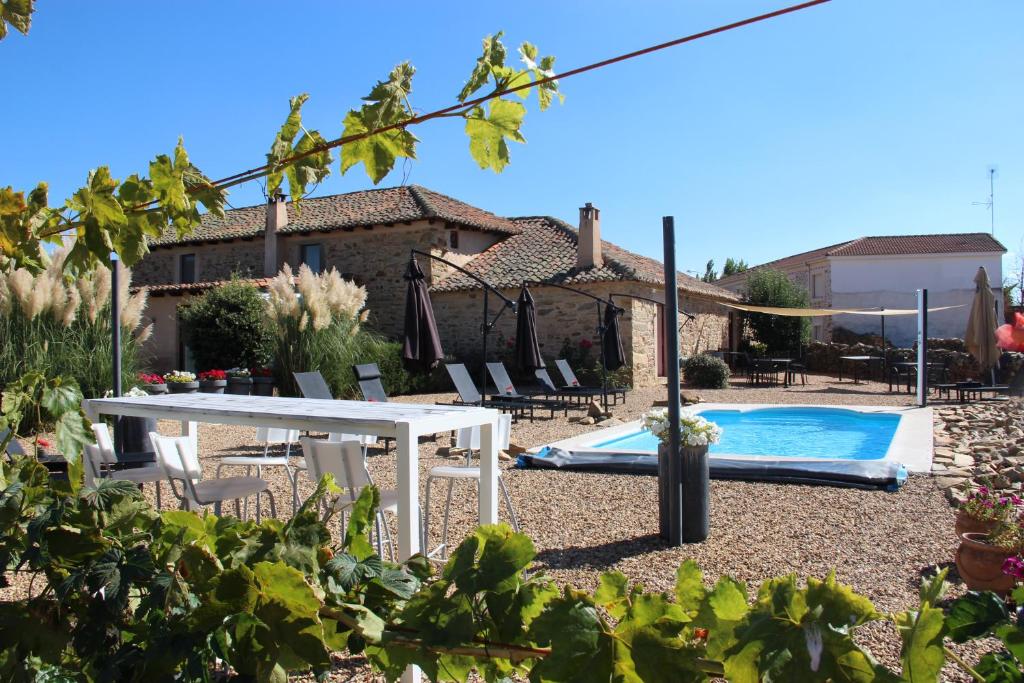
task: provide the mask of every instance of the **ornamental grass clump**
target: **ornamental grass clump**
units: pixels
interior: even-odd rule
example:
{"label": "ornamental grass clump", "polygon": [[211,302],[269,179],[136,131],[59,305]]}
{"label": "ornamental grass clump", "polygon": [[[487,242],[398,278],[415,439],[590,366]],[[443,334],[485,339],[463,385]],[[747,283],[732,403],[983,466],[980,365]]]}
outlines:
{"label": "ornamental grass clump", "polygon": [[[10,263],[0,270],[0,385],[6,386],[27,373],[37,371],[51,377],[58,375],[76,380],[86,398],[102,396],[111,386],[112,374],[110,365],[111,351],[110,308],[112,280],[110,270],[101,265],[74,278],[65,269],[66,251],[59,248],[51,254],[41,253],[42,271],[33,272],[26,268],[16,268]],[[152,324],[143,325],[143,315],[147,301],[145,289],[130,295],[131,273],[121,265],[120,278],[122,372],[124,378],[136,378],[138,369],[140,345],[152,334]]]}
{"label": "ornamental grass clump", "polygon": [[[718,443],[721,438],[723,431],[717,424],[697,415],[683,412],[680,416],[680,442],[682,446],[691,447],[702,447]],[[642,417],[642,423],[644,428],[656,436],[662,444],[668,445],[670,436],[670,421],[667,409],[657,409],[645,413]]]}

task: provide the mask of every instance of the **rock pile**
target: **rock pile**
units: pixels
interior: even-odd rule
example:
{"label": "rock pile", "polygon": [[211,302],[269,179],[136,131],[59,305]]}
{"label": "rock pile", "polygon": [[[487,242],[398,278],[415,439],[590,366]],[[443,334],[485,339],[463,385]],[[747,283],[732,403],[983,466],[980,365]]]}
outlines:
{"label": "rock pile", "polygon": [[1006,401],[991,401],[963,405],[935,407],[934,459],[932,469],[938,483],[951,503],[960,502],[966,495],[966,489],[985,485],[995,489],[1020,495],[1024,487],[1024,404],[1019,398]]}

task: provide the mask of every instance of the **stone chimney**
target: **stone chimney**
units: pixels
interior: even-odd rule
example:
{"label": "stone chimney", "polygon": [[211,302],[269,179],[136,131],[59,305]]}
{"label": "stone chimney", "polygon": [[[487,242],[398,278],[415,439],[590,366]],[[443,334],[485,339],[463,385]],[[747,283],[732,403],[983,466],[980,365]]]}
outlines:
{"label": "stone chimney", "polygon": [[264,277],[274,277],[278,271],[277,232],[288,224],[286,196],[279,188],[269,200],[266,209],[265,237],[264,246]]}
{"label": "stone chimney", "polygon": [[579,230],[577,256],[577,268],[582,270],[604,265],[602,255],[599,210],[589,202],[580,209]]}

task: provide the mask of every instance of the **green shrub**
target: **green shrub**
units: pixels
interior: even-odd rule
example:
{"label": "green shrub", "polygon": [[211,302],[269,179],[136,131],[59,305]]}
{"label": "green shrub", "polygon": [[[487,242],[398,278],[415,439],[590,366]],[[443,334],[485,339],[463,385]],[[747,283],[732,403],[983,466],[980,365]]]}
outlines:
{"label": "green shrub", "polygon": [[699,354],[688,359],[684,366],[684,374],[687,383],[699,388],[716,389],[727,389],[730,372],[725,362],[719,358],[706,354]]}
{"label": "green shrub", "polygon": [[[762,313],[746,313],[745,317],[757,340],[765,344],[771,353],[788,354],[795,352],[810,339],[811,325],[809,318],[803,317],[780,316]],[[747,290],[744,302],[752,305],[791,308],[805,308],[809,306],[808,294],[805,289],[793,283],[784,272],[768,269],[753,271],[747,282]]]}
{"label": "green shrub", "polygon": [[[35,275],[26,268],[10,269],[0,275],[0,386],[6,387],[27,373],[38,372],[49,378],[60,376],[75,380],[86,398],[100,397],[112,388],[111,271],[102,266],[73,279],[64,272],[64,250],[57,250],[53,255],[42,257],[45,269]],[[151,326],[141,326],[142,316],[147,300],[144,290],[129,296],[130,272],[123,270],[120,278],[122,375],[125,389],[135,384],[140,365],[140,347],[152,330]]]}
{"label": "green shrub", "polygon": [[198,370],[225,369],[235,367],[251,368],[265,366],[270,360],[270,331],[267,323],[266,304],[258,289],[252,285],[233,278],[229,283],[209,290],[178,309],[186,341],[194,357]]}

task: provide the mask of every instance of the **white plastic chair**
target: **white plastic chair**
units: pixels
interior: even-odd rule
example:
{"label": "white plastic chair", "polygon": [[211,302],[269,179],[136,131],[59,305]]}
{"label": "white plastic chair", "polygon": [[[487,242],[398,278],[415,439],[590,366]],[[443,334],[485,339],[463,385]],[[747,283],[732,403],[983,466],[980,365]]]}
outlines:
{"label": "white plastic chair", "polygon": [[97,444],[85,446],[86,464],[85,472],[86,478],[86,483],[91,486],[98,480],[104,478],[128,481],[138,484],[153,483],[155,488],[156,504],[158,510],[161,506],[160,482],[166,477],[160,464],[121,470],[112,469],[117,465],[117,460],[113,442],[107,424],[102,422],[97,422],[91,425]]}
{"label": "white plastic chair", "polygon": [[[214,505],[215,514],[220,515],[223,501],[234,500],[236,515],[241,518],[240,499],[264,493],[268,496],[272,516],[277,516],[274,499],[266,481],[257,477],[241,476],[203,480],[200,462],[188,437],[168,437],[150,431],[150,437],[157,455],[157,459],[170,483],[172,490],[185,509],[190,510],[195,506]],[[182,489],[179,493],[177,483],[181,484]]]}
{"label": "white plastic chair", "polygon": [[[467,450],[465,465],[447,465],[434,467],[428,473],[424,503],[425,513],[422,536],[422,544],[425,552],[428,556],[440,551],[442,559],[447,556],[447,541],[450,510],[455,480],[471,480],[479,483],[481,476],[480,466],[471,466],[472,451],[480,449],[480,426],[457,430],[455,447]],[[448,489],[446,498],[441,542],[438,547],[428,552],[430,503],[431,488],[435,479],[448,479]],[[495,435],[498,449],[505,450],[509,449],[512,415],[502,414],[499,418]],[[507,487],[499,470],[498,483],[508,510],[512,527],[518,532],[520,528]]]}
{"label": "white plastic chair", "polygon": [[[280,466],[284,468],[287,477],[292,489],[293,515],[297,507],[297,473],[290,465],[289,457],[292,444],[297,442],[299,438],[298,430],[281,428],[263,427],[257,427],[256,440],[264,445],[264,451],[262,456],[226,456],[219,460],[216,471],[216,476],[220,478],[222,468],[226,466],[246,466],[246,476],[250,474],[252,467],[256,467],[256,478],[262,478],[262,467]],[[269,450],[271,445],[285,444],[286,450],[284,456],[269,456]],[[256,515],[257,521],[261,520],[261,507],[257,496]],[[248,503],[246,500],[246,513]]]}
{"label": "white plastic chair", "polygon": [[[366,465],[360,442],[355,440],[333,441],[303,437],[300,441],[309,476],[316,482],[325,474],[333,474],[336,484],[345,491],[333,501],[333,509],[342,513],[342,530],[348,513],[365,487],[374,484]],[[376,543],[378,555],[383,557],[383,539],[388,542],[390,556],[393,561],[395,557],[394,543],[382,513],[398,514],[398,496],[395,490],[379,490],[380,500],[375,522]]]}
{"label": "white plastic chair", "polygon": [[[364,462],[367,456],[368,447],[376,442],[377,436],[358,435],[343,433],[329,433],[327,441],[331,443],[356,442],[360,445],[362,451]],[[302,462],[294,466],[294,474],[292,481],[293,515],[298,506],[298,485],[299,475],[303,473],[310,475],[305,458]],[[319,477],[311,476],[312,481],[319,481]]]}

